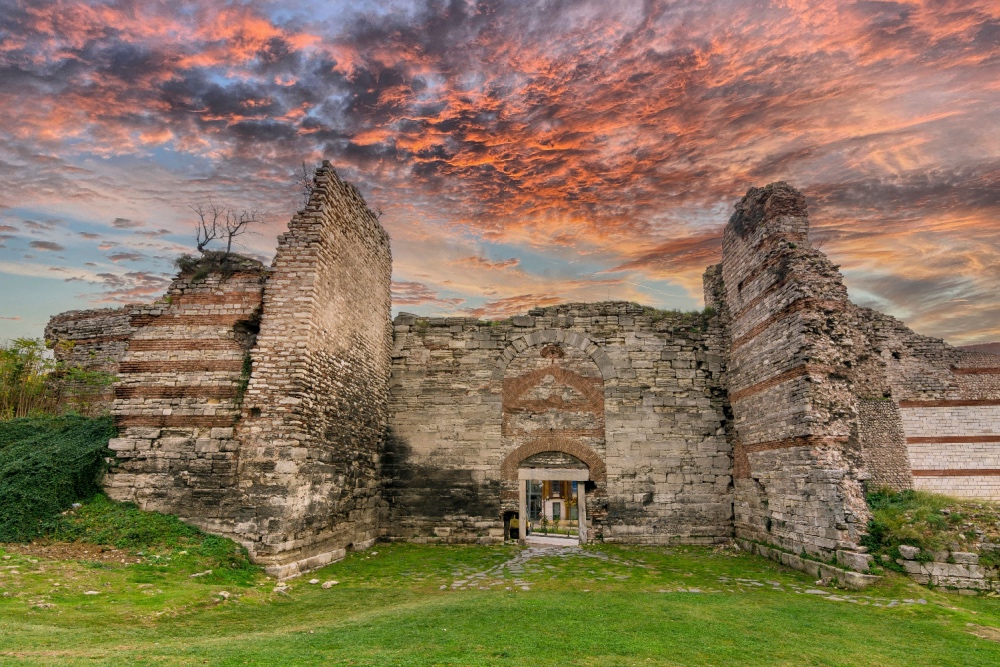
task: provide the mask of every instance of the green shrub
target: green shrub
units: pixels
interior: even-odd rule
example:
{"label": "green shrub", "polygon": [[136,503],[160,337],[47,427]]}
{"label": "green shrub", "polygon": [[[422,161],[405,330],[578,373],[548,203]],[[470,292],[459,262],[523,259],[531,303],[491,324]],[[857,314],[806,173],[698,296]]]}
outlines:
{"label": "green shrub", "polygon": [[946,548],[961,531],[966,516],[954,509],[960,504],[958,500],[942,495],[911,490],[897,492],[887,489],[881,489],[867,496],[868,505],[872,511],[872,517],[867,526],[868,533],[860,542],[874,552],[888,552],[899,545],[908,545],[930,550],[940,550]]}
{"label": "green shrub", "polygon": [[105,468],[104,457],[112,454],[107,448],[108,441],[115,433],[111,418],[90,418],[69,415],[20,418],[0,423],[0,542],[29,541],[53,529],[60,519],[60,513],[76,501],[89,498],[99,491],[99,479]]}

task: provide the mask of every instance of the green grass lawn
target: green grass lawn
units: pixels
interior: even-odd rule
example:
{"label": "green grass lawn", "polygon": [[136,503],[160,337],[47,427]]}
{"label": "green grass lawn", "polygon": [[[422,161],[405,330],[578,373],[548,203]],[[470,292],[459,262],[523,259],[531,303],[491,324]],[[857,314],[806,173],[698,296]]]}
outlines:
{"label": "green grass lawn", "polygon": [[[760,558],[723,549],[591,546],[577,552],[527,551],[512,547],[381,545],[290,582],[284,593],[260,573],[219,570],[196,577],[209,556],[190,553],[180,544],[155,554],[123,550],[98,554],[106,562],[94,562],[92,547],[76,545],[75,557],[47,561],[36,548],[7,547],[0,555],[0,664],[422,665],[997,665],[1000,655],[1000,599],[968,597],[932,591],[891,574],[881,586],[859,593],[819,587],[810,579]],[[328,589],[308,581],[338,581]]]}

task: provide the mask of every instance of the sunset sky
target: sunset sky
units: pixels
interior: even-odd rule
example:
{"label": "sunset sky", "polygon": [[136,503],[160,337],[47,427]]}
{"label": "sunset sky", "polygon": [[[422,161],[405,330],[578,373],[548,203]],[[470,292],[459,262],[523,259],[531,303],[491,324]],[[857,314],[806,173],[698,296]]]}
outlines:
{"label": "sunset sky", "polygon": [[64,310],[151,301],[165,290],[177,255],[194,249],[192,203],[263,209],[269,221],[239,249],[269,262],[279,235],[300,201],[295,178],[301,166],[329,158],[343,178],[357,184],[393,239],[395,311],[495,317],[565,301],[629,300],[664,308],[701,309],[701,272],[720,259],[721,232],[734,203],[752,186],[783,179],[806,193],[815,241],[842,269],[853,300],[899,317],[915,330],[961,344],[1000,340],[1000,0],[886,2],[780,1],[625,1],[283,2],[53,1],[0,0],[0,338],[40,335],[49,316]]}

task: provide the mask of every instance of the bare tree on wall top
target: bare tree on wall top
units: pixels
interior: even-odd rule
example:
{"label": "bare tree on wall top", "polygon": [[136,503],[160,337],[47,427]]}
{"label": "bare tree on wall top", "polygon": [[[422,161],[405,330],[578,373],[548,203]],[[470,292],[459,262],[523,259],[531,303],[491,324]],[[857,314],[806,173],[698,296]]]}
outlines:
{"label": "bare tree on wall top", "polygon": [[261,211],[253,209],[239,211],[214,204],[197,204],[190,207],[198,217],[196,224],[196,246],[198,251],[204,254],[209,243],[216,240],[225,241],[226,245],[225,252],[230,254],[233,239],[246,233],[253,227],[264,222],[264,217]]}

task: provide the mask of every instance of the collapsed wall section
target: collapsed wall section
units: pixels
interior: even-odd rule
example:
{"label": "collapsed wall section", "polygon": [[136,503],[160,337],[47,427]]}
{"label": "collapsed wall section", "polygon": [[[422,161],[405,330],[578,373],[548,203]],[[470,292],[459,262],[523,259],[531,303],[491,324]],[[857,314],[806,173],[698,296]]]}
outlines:
{"label": "collapsed wall section", "polygon": [[377,539],[380,508],[380,449],[386,422],[386,403],[391,343],[390,306],[391,257],[388,237],[356,189],[340,179],[327,161],[316,173],[309,204],[291,219],[287,232],[281,235],[264,297],[260,331],[252,356],[253,365],[238,432],[241,441],[239,479],[243,506],[238,515],[236,532],[258,562],[278,568],[274,572],[287,575],[340,557],[348,546],[362,547]]}
{"label": "collapsed wall section", "polygon": [[[117,456],[103,483],[110,498],[135,502],[143,509],[173,514],[215,533],[232,534],[232,519],[241,503],[236,485],[237,445],[233,438],[249,351],[257,326],[266,271],[258,261],[220,253],[201,258],[199,265],[178,274],[164,297],[152,304],[131,309],[130,325],[134,330],[119,368],[112,410],[120,436],[108,443]],[[222,256],[226,268],[214,266]]]}
{"label": "collapsed wall section", "polygon": [[110,410],[114,397],[112,383],[118,372],[119,363],[128,349],[128,342],[134,330],[130,323],[131,305],[120,308],[114,308],[68,311],[51,317],[44,331],[45,343],[52,348],[54,356],[60,366],[57,382],[59,407],[85,414],[101,414]]}
{"label": "collapsed wall section", "polygon": [[385,538],[421,541],[492,541],[502,539],[502,512],[517,510],[516,469],[524,461],[545,451],[559,452],[589,465],[588,514],[603,540],[636,543],[712,543],[732,536],[731,450],[726,434],[726,408],[722,329],[716,317],[658,311],[633,304],[617,302],[555,306],[497,322],[462,318],[422,318],[404,313],[396,318],[390,390],[390,430],[385,457],[385,494],[389,507]]}
{"label": "collapsed wall section", "polygon": [[708,302],[724,301],[730,328],[729,391],[735,426],[734,480],[736,489],[735,521],[737,535],[798,553],[804,551],[827,559],[840,549],[854,549],[868,516],[861,481],[864,476],[857,422],[857,403],[850,383],[851,369],[857,362],[855,350],[863,342],[845,315],[852,309],[839,272],[823,254],[809,246],[806,204],[801,194],[783,182],[751,189],[738,205],[724,232],[722,270],[712,269]]}

